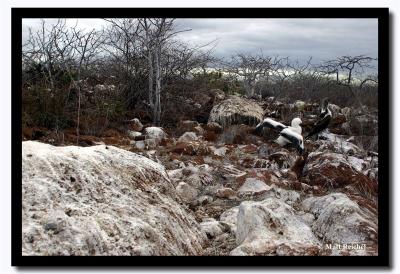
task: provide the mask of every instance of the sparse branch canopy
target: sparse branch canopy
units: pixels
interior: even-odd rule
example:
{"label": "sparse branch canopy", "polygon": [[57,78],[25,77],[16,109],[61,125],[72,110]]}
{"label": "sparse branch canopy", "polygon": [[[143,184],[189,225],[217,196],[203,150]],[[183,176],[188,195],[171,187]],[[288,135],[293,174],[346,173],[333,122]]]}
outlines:
{"label": "sparse branch canopy", "polygon": [[337,59],[325,61],[319,68],[321,72],[327,75],[332,75],[333,73],[336,77],[336,83],[346,85],[351,85],[353,80],[355,79],[355,74],[365,74],[367,68],[371,69],[374,68],[370,63],[378,59],[363,55],[359,55],[357,56],[342,56],[337,58]]}
{"label": "sparse branch canopy", "polygon": [[255,95],[255,85],[258,80],[263,77],[268,76],[274,69],[275,71],[281,60],[277,57],[265,56],[261,50],[260,52],[255,54],[247,53],[237,53],[236,55],[232,56],[230,61],[225,63],[225,67],[224,70],[232,74],[236,75],[243,80],[245,91],[247,96],[251,96]]}

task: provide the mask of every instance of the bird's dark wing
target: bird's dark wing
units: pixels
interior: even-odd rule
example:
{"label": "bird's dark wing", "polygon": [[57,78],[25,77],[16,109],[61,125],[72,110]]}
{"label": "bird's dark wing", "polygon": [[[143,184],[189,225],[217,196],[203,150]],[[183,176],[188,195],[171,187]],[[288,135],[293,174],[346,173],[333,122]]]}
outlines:
{"label": "bird's dark wing", "polygon": [[301,154],[304,149],[304,148],[302,145],[303,141],[301,135],[300,135],[289,130],[282,130],[280,133],[281,137],[282,136],[291,142],[291,143]]}
{"label": "bird's dark wing", "polygon": [[318,120],[314,125],[314,126],[305,138],[307,139],[308,138],[316,134],[317,134],[328,127],[329,124],[331,119],[331,115],[325,115],[322,119]]}
{"label": "bird's dark wing", "polygon": [[277,131],[280,131],[288,127],[283,124],[275,121],[269,118],[266,118],[266,119],[257,125],[254,131],[254,133],[258,134],[261,133],[264,127],[267,127]]}

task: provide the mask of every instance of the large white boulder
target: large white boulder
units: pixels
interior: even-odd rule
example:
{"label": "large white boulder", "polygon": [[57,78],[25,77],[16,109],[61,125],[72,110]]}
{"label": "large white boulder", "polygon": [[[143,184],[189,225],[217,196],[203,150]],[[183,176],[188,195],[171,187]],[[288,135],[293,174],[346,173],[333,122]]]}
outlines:
{"label": "large white boulder", "polygon": [[22,255],[197,255],[201,255],[206,238],[199,225],[187,211],[179,205],[174,185],[170,182],[163,166],[145,157],[115,147],[102,145],[87,147],[68,146],[64,147],[56,147],[38,142],[28,141],[22,143]]}
{"label": "large white boulder", "polygon": [[236,96],[229,96],[228,98],[214,105],[210,113],[208,123],[212,123],[215,122],[219,124],[224,128],[230,125],[237,124],[257,125],[263,119],[264,111],[260,105],[253,101],[243,98]]}
{"label": "large white boulder", "polygon": [[302,219],[296,215],[294,209],[280,200],[275,198],[269,198],[259,202],[251,201],[245,201],[240,204],[237,220],[236,242],[239,246],[231,252],[231,255],[317,255],[321,245],[312,232],[310,227],[306,225]]}
{"label": "large white boulder", "polygon": [[348,252],[352,255],[377,255],[377,249],[378,229],[377,224],[378,220],[377,215],[366,208],[360,208],[358,204],[349,199],[347,195],[342,193],[334,193],[320,197],[311,197],[303,201],[302,206],[304,211],[312,213],[316,218],[311,228],[317,236],[323,238],[325,242],[330,244],[334,247],[354,244],[361,246],[365,244],[365,249],[353,249],[349,250],[338,248],[331,249],[332,255],[339,255],[343,252]]}

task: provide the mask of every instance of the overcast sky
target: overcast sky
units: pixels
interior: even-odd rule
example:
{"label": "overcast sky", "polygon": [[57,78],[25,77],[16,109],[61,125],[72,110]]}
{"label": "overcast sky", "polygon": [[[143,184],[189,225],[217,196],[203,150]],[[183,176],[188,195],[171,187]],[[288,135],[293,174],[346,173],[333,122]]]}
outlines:
{"label": "overcast sky", "polygon": [[[378,57],[378,24],[377,19],[176,19],[176,29],[191,29],[193,30],[179,34],[179,39],[195,45],[201,45],[217,39],[217,44],[214,50],[214,54],[219,57],[227,57],[238,52],[252,52],[261,50],[266,54],[288,56],[294,59],[305,60],[312,55],[314,63],[344,55],[357,55],[364,54],[374,57]],[[101,28],[105,23],[100,19],[79,19],[79,26],[86,28]],[[28,35],[28,25],[34,29],[38,27],[41,22],[37,19],[23,19],[23,41]],[[74,25],[77,19],[71,19],[69,24]]]}

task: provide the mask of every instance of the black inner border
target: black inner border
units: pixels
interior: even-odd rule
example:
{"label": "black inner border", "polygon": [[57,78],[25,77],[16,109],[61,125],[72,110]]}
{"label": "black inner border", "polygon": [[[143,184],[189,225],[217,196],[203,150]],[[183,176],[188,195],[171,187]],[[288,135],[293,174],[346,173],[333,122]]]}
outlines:
{"label": "black inner border", "polygon": [[[389,266],[391,261],[389,257],[390,244],[389,239],[389,190],[390,186],[389,165],[389,146],[390,142],[389,127],[389,38],[389,8],[384,8],[11,8],[12,30],[12,123],[12,221],[12,266],[146,266],[150,267],[171,266],[195,266],[206,267],[212,266],[237,267],[244,266],[248,267],[273,266],[293,267],[302,266],[328,266],[332,267],[353,266]],[[119,256],[90,256],[72,257],[50,256],[22,256],[22,178],[21,98],[21,80],[22,64],[21,60],[22,40],[22,18],[109,18],[111,17],[165,17],[188,18],[378,18],[378,46],[379,96],[378,100],[379,112],[379,187],[379,214],[378,225],[379,229],[378,256],[297,257],[259,257],[192,256],[127,257]]]}

